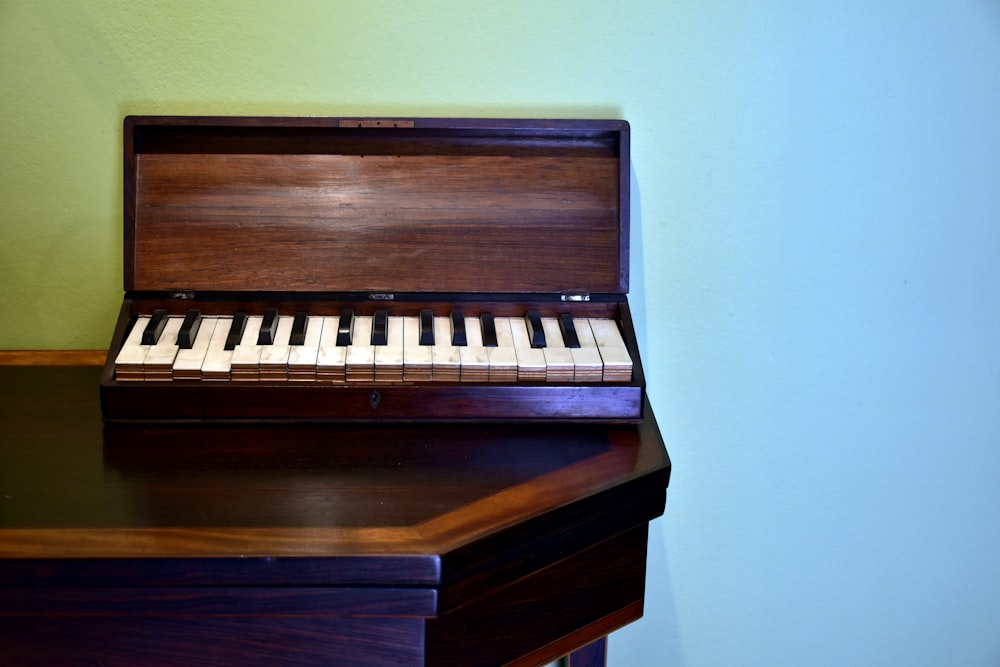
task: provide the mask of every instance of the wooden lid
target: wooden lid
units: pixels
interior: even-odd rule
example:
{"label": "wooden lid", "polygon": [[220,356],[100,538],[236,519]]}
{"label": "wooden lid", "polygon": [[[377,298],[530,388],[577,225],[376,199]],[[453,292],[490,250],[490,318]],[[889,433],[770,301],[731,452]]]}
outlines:
{"label": "wooden lid", "polygon": [[571,289],[622,295],[628,291],[629,127],[625,121],[554,120],[132,117],[125,118],[125,290],[133,291],[344,292],[413,293],[560,293]]}

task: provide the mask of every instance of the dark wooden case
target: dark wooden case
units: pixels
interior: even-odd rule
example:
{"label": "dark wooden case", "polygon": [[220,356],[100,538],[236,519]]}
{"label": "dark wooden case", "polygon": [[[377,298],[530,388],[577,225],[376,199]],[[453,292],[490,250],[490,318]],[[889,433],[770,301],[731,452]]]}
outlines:
{"label": "dark wooden case", "polygon": [[[106,421],[568,420],[638,422],[642,417],[645,384],[627,301],[629,246],[629,125],[623,120],[389,119],[206,117],[126,117],[124,124],[124,298],[101,380],[101,404]],[[345,306],[367,315],[379,307],[393,314],[412,314],[428,306],[440,315],[459,307],[467,314],[520,315],[532,307],[547,315],[612,318],[618,322],[633,363],[632,381],[609,383],[453,383],[331,384],[312,382],[140,382],[115,380],[114,360],[136,318],[159,307],[179,315],[194,307],[206,314],[260,313],[273,306],[286,315],[302,309],[316,315],[334,315]]]}

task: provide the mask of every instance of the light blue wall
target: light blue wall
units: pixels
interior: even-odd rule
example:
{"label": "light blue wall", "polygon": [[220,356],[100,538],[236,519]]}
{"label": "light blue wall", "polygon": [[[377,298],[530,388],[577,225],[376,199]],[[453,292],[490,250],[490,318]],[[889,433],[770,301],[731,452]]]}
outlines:
{"label": "light blue wall", "polygon": [[652,400],[675,464],[666,515],[651,530],[647,617],[611,637],[610,665],[731,666],[758,665],[1000,665],[1000,164],[1000,2],[992,0],[846,2],[514,1],[235,1],[0,1],[0,239],[0,347],[105,347],[121,296],[120,119],[126,113],[388,115],[621,116],[633,123],[633,253],[631,298]]}
{"label": "light blue wall", "polygon": [[658,27],[663,37],[654,96],[659,116],[638,118],[636,172],[641,202],[643,330],[651,391],[676,468],[664,520],[651,548],[651,591],[659,593],[644,624],[628,629],[612,647],[613,665],[639,665],[657,638],[666,646],[664,664],[680,667],[719,665],[1000,665],[1000,2],[797,2],[705,3],[673,10]]}

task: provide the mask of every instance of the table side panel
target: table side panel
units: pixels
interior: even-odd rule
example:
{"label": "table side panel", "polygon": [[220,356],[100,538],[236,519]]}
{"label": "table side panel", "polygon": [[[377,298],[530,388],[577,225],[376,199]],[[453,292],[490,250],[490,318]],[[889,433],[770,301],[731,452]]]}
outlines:
{"label": "table side panel", "polygon": [[528,653],[541,662],[555,659],[610,632],[615,627],[607,627],[608,618],[621,625],[640,617],[644,593],[647,526],[643,526],[603,542],[496,590],[454,611],[427,621],[427,665],[437,667],[485,667],[514,661]]}

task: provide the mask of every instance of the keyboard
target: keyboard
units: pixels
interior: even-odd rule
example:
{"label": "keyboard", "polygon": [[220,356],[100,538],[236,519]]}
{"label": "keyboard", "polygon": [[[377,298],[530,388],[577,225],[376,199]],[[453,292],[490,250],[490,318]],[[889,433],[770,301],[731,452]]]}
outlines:
{"label": "keyboard", "polygon": [[390,316],[384,308],[363,316],[348,308],[336,316],[311,316],[304,311],[281,315],[273,306],[260,315],[203,316],[199,309],[189,309],[185,315],[169,315],[165,309],[138,316],[114,361],[115,378],[120,381],[185,381],[377,383],[426,382],[562,382],[571,383],[630,382],[632,375],[632,361],[616,322],[607,318],[575,318],[567,312],[554,317],[542,317],[538,310],[528,310],[523,317],[496,317],[489,312],[467,317],[461,309],[439,316],[427,307],[412,315]]}

